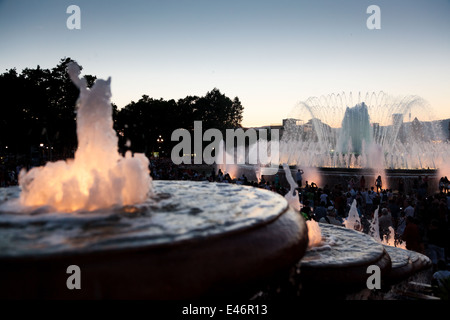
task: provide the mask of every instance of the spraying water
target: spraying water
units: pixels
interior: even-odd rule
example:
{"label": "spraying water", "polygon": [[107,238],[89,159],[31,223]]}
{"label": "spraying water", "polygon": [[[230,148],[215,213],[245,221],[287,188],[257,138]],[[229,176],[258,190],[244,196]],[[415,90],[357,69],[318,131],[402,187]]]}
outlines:
{"label": "spraying water", "polygon": [[[379,208],[377,208],[374,213],[374,217],[371,222],[369,230],[369,235],[371,235],[376,241],[385,245],[406,249],[406,244],[403,242],[396,239],[395,234],[395,230],[389,225],[389,234],[384,236],[382,240],[379,231],[379,225],[378,212]],[[347,219],[344,220],[344,224],[346,228],[356,230],[361,232],[363,228],[361,222],[357,209],[357,204],[356,200],[353,200]]]}
{"label": "spraying water", "polygon": [[389,233],[389,234],[384,236],[382,242],[384,244],[390,246],[401,248],[406,250],[406,243],[396,239],[395,236],[395,231],[393,227],[389,226],[388,228],[390,232]]}
{"label": "spraying water", "polygon": [[359,231],[361,231],[362,227],[361,221],[357,210],[357,201],[353,200],[347,219],[344,220],[344,224],[346,228],[353,229]]}
{"label": "spraying water", "polygon": [[[383,175],[384,169],[418,169],[439,168],[444,165],[449,154],[450,144],[446,143],[446,135],[438,123],[432,122],[434,119],[432,110],[426,101],[419,97],[414,95],[397,98],[388,95],[383,92],[355,96],[343,93],[310,98],[299,103],[290,113],[289,118],[296,121],[286,121],[285,129],[280,146],[280,162],[306,167],[361,168],[369,168],[374,169],[376,175]],[[410,120],[413,114],[414,120]]]}
{"label": "spraying water", "polygon": [[285,197],[288,202],[296,211],[300,211],[302,207],[302,206],[299,199],[298,192],[296,191],[297,185],[294,180],[292,176],[292,174],[289,167],[285,162],[283,165],[283,170],[284,168],[286,178],[290,186],[290,190],[285,196]]}
{"label": "spraying water", "polygon": [[91,90],[87,88],[86,79],[79,79],[80,69],[76,63],[72,62],[68,66],[67,70],[72,81],[81,90],[77,103],[77,129],[78,147],[73,160],[50,162],[42,167],[34,168],[27,172],[22,171],[19,176],[19,183],[22,189],[20,196],[20,204],[27,207],[48,206],[59,212],[70,212],[80,210],[93,210],[115,206],[121,206],[134,204],[142,202],[152,193],[151,179],[148,168],[149,160],[142,154],[132,155],[129,150],[124,157],[118,152],[118,138],[113,127],[112,110],[110,100],[110,80],[97,80]]}
{"label": "spraying water", "polygon": [[317,247],[323,246],[324,242],[322,238],[322,234],[321,229],[318,223],[314,220],[307,220],[306,222],[308,230],[308,247],[309,249]]}
{"label": "spraying water", "polygon": [[371,222],[369,231],[369,235],[371,235],[377,242],[381,243],[382,241],[380,237],[379,230],[379,219],[378,217],[379,207],[375,210],[374,215],[374,216]]}
{"label": "spraying water", "polygon": [[[303,205],[300,203],[297,191],[296,192],[297,185],[294,180],[290,169],[288,165],[284,162],[283,167],[286,178],[290,186],[290,191],[284,196],[288,202],[296,211],[300,211]],[[309,249],[322,246],[323,242],[320,226],[316,221],[312,220],[307,220],[306,222],[308,230],[308,247]]]}

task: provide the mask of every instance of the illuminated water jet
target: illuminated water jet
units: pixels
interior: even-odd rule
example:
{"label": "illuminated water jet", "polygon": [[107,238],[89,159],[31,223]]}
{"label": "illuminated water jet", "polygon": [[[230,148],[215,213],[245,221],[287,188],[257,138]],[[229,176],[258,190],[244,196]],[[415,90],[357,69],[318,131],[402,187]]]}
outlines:
{"label": "illuminated water jet", "polygon": [[[22,189],[19,202],[21,206],[30,207],[48,206],[50,210],[62,212],[69,212],[81,210],[91,211],[114,206],[125,206],[143,202],[152,193],[151,182],[148,166],[150,161],[142,154],[127,152],[124,158],[118,151],[118,137],[113,127],[112,110],[110,99],[110,80],[97,80],[91,90],[87,88],[86,79],[79,79],[80,67],[73,62],[68,65],[68,72],[72,81],[80,90],[80,94],[77,104],[77,130],[78,146],[73,160],[50,162],[42,167],[33,168],[28,172],[22,171],[19,176],[19,182]],[[24,210],[20,205],[17,209]]]}
{"label": "illuminated water jet", "polygon": [[345,220],[344,218],[344,224],[346,228],[353,229],[359,231],[363,230],[362,229],[361,219],[360,218],[357,209],[357,202],[355,198],[352,203],[351,207],[349,211],[348,216]]}
{"label": "illuminated water jet", "polygon": [[437,169],[445,166],[450,150],[447,140],[446,128],[441,128],[434,120],[432,111],[426,100],[414,95],[397,98],[383,92],[375,93],[359,94],[355,100],[352,94],[342,93],[310,98],[297,104],[284,123],[284,132],[280,145],[280,162],[299,167],[344,168],[360,168],[373,169],[375,175],[384,175],[385,169]]}

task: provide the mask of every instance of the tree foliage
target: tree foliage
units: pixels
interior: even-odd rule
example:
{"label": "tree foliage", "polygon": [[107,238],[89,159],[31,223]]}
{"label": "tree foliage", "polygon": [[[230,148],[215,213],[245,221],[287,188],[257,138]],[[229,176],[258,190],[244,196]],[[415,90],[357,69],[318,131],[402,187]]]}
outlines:
{"label": "tree foliage", "polygon": [[[0,146],[4,148],[8,147],[10,153],[19,154],[32,157],[34,152],[42,153],[38,148],[46,148],[44,154],[49,155],[54,150],[58,150],[61,157],[69,157],[76,147],[76,123],[75,104],[79,94],[79,90],[71,81],[66,71],[67,64],[73,59],[63,58],[54,69],[43,69],[38,65],[35,69],[29,68],[24,69],[20,75],[14,68],[0,75],[0,85],[3,92],[0,104]],[[89,87],[93,84],[96,78],[92,76],[86,76]]]}
{"label": "tree foliage", "polygon": [[[28,163],[35,156],[42,158],[45,154],[45,160],[53,160],[73,157],[77,145],[76,128],[76,101],[80,91],[71,81],[66,71],[67,64],[73,60],[69,58],[62,58],[56,67],[49,69],[43,69],[39,66],[25,69],[20,73],[14,68],[0,74],[0,85],[2,89],[2,98],[0,102],[0,155],[7,149],[8,153],[23,157]],[[119,151],[145,152],[148,156],[153,151],[165,151],[168,156],[172,145],[170,141],[172,132],[180,127],[193,131],[194,121],[202,121],[204,130],[215,128],[222,130],[240,127],[242,119],[243,106],[237,97],[232,100],[215,88],[202,97],[188,96],[177,101],[157,99],[144,95],[136,102],[132,101],[120,110],[112,103],[114,124],[119,136]],[[85,75],[90,88],[95,81],[96,76]]]}
{"label": "tree foliage", "polygon": [[227,129],[233,129],[241,126],[243,107],[241,103],[237,97],[232,100],[224,95],[216,87],[203,97],[193,96],[188,96],[177,101],[173,100],[153,99],[144,94],[138,102],[133,101],[118,112],[116,123],[116,129],[120,134],[120,146],[126,149],[127,141],[129,141],[130,149],[136,152],[146,152],[163,151],[165,155],[169,155],[171,149],[176,142],[170,141],[171,135],[174,130],[181,128],[193,131],[194,127],[194,121],[202,121],[202,129],[216,128],[224,132]]}

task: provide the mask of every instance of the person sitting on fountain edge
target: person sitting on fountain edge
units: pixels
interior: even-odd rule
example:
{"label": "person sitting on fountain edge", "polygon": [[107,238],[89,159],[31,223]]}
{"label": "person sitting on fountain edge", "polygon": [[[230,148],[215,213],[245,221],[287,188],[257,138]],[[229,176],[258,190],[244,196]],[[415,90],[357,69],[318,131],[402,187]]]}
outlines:
{"label": "person sitting on fountain edge", "polygon": [[327,215],[319,220],[319,222],[323,223],[334,224],[332,225],[342,226],[342,222],[337,219],[336,216],[336,211],[334,207],[333,206],[329,206],[327,210]]}
{"label": "person sitting on fountain edge", "polygon": [[313,212],[311,207],[310,206],[308,202],[306,202],[300,210],[301,215],[306,219],[304,220],[309,220],[313,219]]}
{"label": "person sitting on fountain edge", "polygon": [[325,218],[327,214],[326,203],[326,201],[321,201],[319,206],[316,207],[314,213],[314,221],[315,219],[318,223],[322,218]]}
{"label": "person sitting on fountain edge", "polygon": [[445,260],[439,260],[437,264],[437,270],[432,276],[432,284],[434,293],[443,300],[449,300],[450,284],[450,272],[447,267]]}

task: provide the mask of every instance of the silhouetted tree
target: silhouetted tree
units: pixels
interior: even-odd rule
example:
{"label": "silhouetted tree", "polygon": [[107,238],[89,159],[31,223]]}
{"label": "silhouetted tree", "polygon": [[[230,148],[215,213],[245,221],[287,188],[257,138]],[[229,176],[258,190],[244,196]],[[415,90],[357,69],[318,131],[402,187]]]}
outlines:
{"label": "silhouetted tree", "polygon": [[215,128],[222,131],[226,129],[235,128],[239,127],[242,120],[242,116],[243,108],[238,98],[237,97],[232,100],[224,95],[215,87],[214,89],[206,94],[205,97],[201,97],[197,102],[197,113],[195,116],[195,120],[203,120],[203,129]]}
{"label": "silhouetted tree", "polygon": [[118,111],[115,123],[115,128],[119,133],[120,150],[124,153],[127,149],[136,152],[144,152],[148,154],[156,151],[168,156],[172,147],[177,143],[170,141],[172,133],[175,129],[183,128],[190,131],[194,131],[194,121],[202,121],[202,129],[216,128],[224,132],[225,129],[241,127],[243,107],[237,97],[232,100],[215,88],[203,97],[189,96],[177,101],[171,100],[153,99],[146,95],[136,102],[133,101]]}
{"label": "silhouetted tree", "polygon": [[[76,112],[75,105],[80,91],[71,81],[66,71],[67,64],[73,59],[63,58],[54,69],[43,69],[38,65],[35,69],[29,68],[24,69],[20,75],[14,68],[0,75],[0,83],[3,93],[3,98],[0,102],[0,146],[8,146],[9,153],[27,156],[27,163],[32,158],[44,156],[45,159],[56,157],[65,158],[72,156],[77,144],[76,133]],[[92,86],[96,78],[95,76],[86,75],[88,86]]]}
{"label": "silhouetted tree", "polygon": [[[26,68],[19,74],[15,69],[11,69],[0,75],[0,84],[3,94],[0,103],[0,155],[8,146],[8,153],[24,157],[24,162],[29,163],[33,160],[53,160],[72,157],[77,146],[76,123],[76,103],[80,91],[71,81],[66,71],[67,64],[73,60],[69,58],[62,58],[56,67],[49,69],[42,69],[39,65],[35,68]],[[165,155],[170,155],[170,150],[176,142],[170,142],[172,132],[179,128],[193,130],[195,121],[202,121],[203,129],[216,128],[224,132],[225,129],[241,127],[243,107],[237,96],[232,100],[215,88],[202,97],[188,96],[177,101],[173,100],[154,99],[145,94],[136,102],[132,101],[120,110],[112,103],[114,123],[119,139],[119,150],[123,152],[130,150],[134,152],[145,152],[148,156],[151,152],[158,151]],[[97,78],[91,75],[84,75],[90,88]]]}

